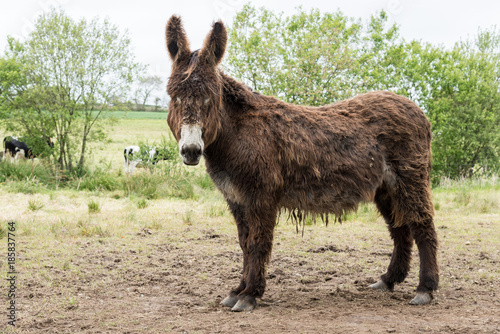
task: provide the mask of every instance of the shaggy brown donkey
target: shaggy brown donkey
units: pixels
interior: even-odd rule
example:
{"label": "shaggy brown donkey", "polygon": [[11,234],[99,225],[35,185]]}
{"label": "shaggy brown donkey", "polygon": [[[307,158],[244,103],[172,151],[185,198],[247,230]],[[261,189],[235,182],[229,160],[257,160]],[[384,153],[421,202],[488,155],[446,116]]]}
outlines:
{"label": "shaggy brown donkey", "polygon": [[408,99],[389,92],[372,92],[322,107],[307,107],[294,105],[257,93],[223,73],[218,67],[226,49],[227,33],[222,22],[215,22],[200,51],[191,51],[179,17],[171,16],[166,28],[167,48],[173,63],[167,89],[171,98],[168,117],[168,124],[178,142],[183,162],[188,165],[198,165],[201,155],[205,157],[207,171],[218,188],[223,194],[236,221],[243,258],[243,272],[240,284],[221,303],[235,311],[248,311],[256,307],[256,298],[262,296],[266,287],[265,272],[271,253],[276,218],[280,208],[303,215],[332,213],[338,217],[348,210],[355,210],[360,201],[374,201],[387,223],[394,245],[392,257],[386,273],[371,288],[391,291],[395,284],[403,281],[409,272],[412,243],[416,242],[420,256],[420,279],[416,296],[410,304],[428,304],[438,286],[437,239],[433,221],[433,206],[431,200],[429,175],[431,167],[431,126],[420,108]]}

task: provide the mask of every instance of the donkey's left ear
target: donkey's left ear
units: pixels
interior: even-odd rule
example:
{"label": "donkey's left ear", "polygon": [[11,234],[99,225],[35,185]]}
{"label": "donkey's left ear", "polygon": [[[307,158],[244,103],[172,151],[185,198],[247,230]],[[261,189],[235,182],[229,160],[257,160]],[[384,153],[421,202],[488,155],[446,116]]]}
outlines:
{"label": "donkey's left ear", "polygon": [[210,65],[217,66],[221,62],[226,48],[227,40],[227,32],[225,27],[221,20],[219,20],[213,24],[212,30],[206,37],[202,48],[200,51],[200,58],[202,59]]}

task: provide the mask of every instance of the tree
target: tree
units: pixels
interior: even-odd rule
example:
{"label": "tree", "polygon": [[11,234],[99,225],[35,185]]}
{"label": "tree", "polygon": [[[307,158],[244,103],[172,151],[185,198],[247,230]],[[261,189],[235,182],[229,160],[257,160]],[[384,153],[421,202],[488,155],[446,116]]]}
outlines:
{"label": "tree", "polygon": [[445,176],[454,178],[470,176],[479,171],[489,169],[493,172],[498,171],[500,158],[500,35],[494,30],[479,31],[474,40],[457,42],[451,50],[415,42],[409,43],[406,48],[406,54],[401,72],[405,85],[403,90],[425,110],[432,125],[433,137],[432,148],[433,152],[434,178]]}
{"label": "tree", "polygon": [[229,33],[230,41],[225,67],[232,75],[246,83],[256,90],[265,94],[276,96],[288,102],[310,105],[321,105],[331,103],[365,91],[377,89],[389,89],[397,85],[391,58],[398,49],[397,39],[398,31],[396,26],[387,27],[387,17],[384,12],[372,17],[365,27],[360,21],[344,16],[340,11],[335,13],[321,13],[317,8],[307,12],[299,8],[298,13],[286,18],[281,12],[277,14],[263,8],[257,9],[247,4],[236,16]]}
{"label": "tree", "polygon": [[[130,43],[130,38],[107,20],[101,22],[96,19],[75,21],[60,10],[53,10],[40,16],[35,23],[35,29],[23,43],[10,37],[8,51],[0,63],[2,115],[9,130],[15,131],[19,135],[30,138],[55,137],[57,150],[54,154],[60,166],[66,170],[81,169],[84,164],[89,141],[105,139],[104,127],[109,123],[107,111],[113,100],[125,95],[139,71],[143,70],[142,66],[135,62]],[[3,77],[10,78],[4,82]]]}
{"label": "tree", "polygon": [[159,76],[155,75],[153,76],[144,76],[139,78],[138,83],[138,87],[135,94],[135,101],[137,105],[142,105],[142,107],[145,111],[146,104],[151,94],[155,90],[159,90],[163,82]]}

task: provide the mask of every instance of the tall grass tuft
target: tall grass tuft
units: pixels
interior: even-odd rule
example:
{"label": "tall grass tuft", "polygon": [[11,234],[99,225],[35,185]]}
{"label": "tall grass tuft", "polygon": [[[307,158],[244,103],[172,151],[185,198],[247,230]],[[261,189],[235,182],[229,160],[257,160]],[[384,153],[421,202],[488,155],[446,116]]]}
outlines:
{"label": "tall grass tuft", "polygon": [[41,209],[45,206],[45,203],[42,203],[39,199],[33,198],[28,200],[28,209],[31,211],[37,211]]}
{"label": "tall grass tuft", "polygon": [[147,207],[149,203],[148,202],[146,199],[143,198],[141,199],[137,202],[137,206],[139,209],[143,209]]}
{"label": "tall grass tuft", "polygon": [[77,225],[79,229],[79,235],[86,237],[92,237],[96,236],[103,237],[107,237],[112,236],[110,232],[102,228],[101,226],[93,224],[87,221],[80,220]]}
{"label": "tall grass tuft", "polygon": [[89,214],[98,213],[101,211],[101,207],[98,202],[97,202],[93,199],[91,199],[88,203],[88,210]]}

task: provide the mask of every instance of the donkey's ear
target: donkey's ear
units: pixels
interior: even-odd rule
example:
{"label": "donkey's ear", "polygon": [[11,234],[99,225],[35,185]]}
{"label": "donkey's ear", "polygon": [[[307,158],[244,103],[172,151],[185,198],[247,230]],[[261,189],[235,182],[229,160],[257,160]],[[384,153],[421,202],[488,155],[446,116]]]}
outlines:
{"label": "donkey's ear", "polygon": [[186,56],[190,54],[190,50],[189,43],[187,39],[186,34],[182,25],[180,17],[173,15],[169,20],[166,27],[166,39],[167,47],[169,54],[171,58],[174,63],[181,58]]}
{"label": "donkey's ear", "polygon": [[202,48],[200,51],[200,58],[207,62],[209,64],[213,66],[217,66],[221,61],[223,57],[226,48],[227,40],[227,32],[225,27],[223,23],[219,20],[213,24],[213,27],[210,33],[206,37]]}

